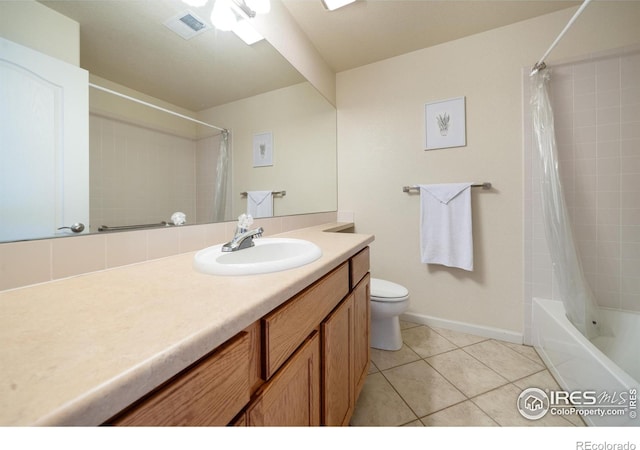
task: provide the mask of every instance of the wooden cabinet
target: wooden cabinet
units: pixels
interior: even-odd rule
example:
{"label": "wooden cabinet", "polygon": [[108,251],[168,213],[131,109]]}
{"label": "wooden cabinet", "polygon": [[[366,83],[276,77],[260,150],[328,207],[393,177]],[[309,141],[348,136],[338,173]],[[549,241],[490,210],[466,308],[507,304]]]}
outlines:
{"label": "wooden cabinet", "polygon": [[357,399],[368,374],[370,362],[370,275],[367,273],[353,291],[354,327],[353,351],[354,371],[354,399]]}
{"label": "wooden cabinet", "polygon": [[354,312],[353,293],[323,322],[321,329],[323,349],[323,425],[336,426],[347,425],[352,413],[354,405],[354,394],[353,390],[354,370],[353,350],[354,338],[353,316]]}
{"label": "wooden cabinet", "polygon": [[246,422],[248,426],[315,426],[320,425],[320,345],[318,333],[314,332],[269,382],[265,384],[247,409]]}
{"label": "wooden cabinet", "polygon": [[366,248],[282,305],[272,311],[204,358],[182,372],[110,420],[107,424],[149,426],[180,425],[291,426],[348,425],[356,400],[368,371],[369,361],[369,249]]}
{"label": "wooden cabinet", "polygon": [[[369,362],[369,340],[370,306],[369,302],[370,282],[370,276],[365,271],[361,279],[351,281],[357,284],[350,295],[333,311],[321,325],[322,346],[323,354],[323,408],[322,421],[323,425],[335,426],[348,425],[357,399],[368,372]],[[368,249],[366,249],[366,266],[368,270]],[[358,264],[362,263],[364,259],[358,259]],[[352,262],[358,258],[359,254],[353,258]]]}
{"label": "wooden cabinet", "polygon": [[250,333],[244,331],[224,344],[214,352],[172,379],[156,390],[133,405],[108,423],[113,425],[134,426],[202,426],[225,425],[246,405],[250,397]]}
{"label": "wooden cabinet", "polygon": [[321,322],[349,292],[349,263],[344,263],[317,282],[263,318],[265,373],[265,378],[269,379],[313,330],[317,328]]}

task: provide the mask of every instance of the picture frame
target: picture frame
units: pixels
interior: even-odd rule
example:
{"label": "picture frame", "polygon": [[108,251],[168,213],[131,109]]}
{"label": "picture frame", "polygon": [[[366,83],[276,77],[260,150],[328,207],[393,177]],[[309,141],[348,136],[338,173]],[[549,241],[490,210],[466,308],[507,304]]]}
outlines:
{"label": "picture frame", "polygon": [[429,103],[425,103],[425,150],[430,150],[466,146],[466,107],[465,103],[466,99],[462,96]]}
{"label": "picture frame", "polygon": [[253,167],[273,166],[273,139],[272,132],[261,132],[253,135]]}

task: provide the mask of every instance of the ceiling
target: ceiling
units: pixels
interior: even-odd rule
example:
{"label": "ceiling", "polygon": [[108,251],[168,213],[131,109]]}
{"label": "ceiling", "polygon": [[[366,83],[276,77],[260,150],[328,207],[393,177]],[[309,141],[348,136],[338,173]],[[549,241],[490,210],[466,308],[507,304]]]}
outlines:
{"label": "ceiling", "polygon": [[320,0],[282,0],[286,7],[332,69],[339,72],[406,53],[521,21],[580,4],[580,1],[546,0],[359,0],[341,9],[331,12],[324,9]]}
{"label": "ceiling", "polygon": [[[81,65],[91,73],[190,110],[195,111],[298,83],[304,80],[270,45],[263,41],[248,47],[230,32],[222,32],[212,29],[186,41],[162,25],[167,19],[188,8],[208,22],[212,1],[205,8],[190,8],[179,0],[128,0],[124,1],[102,0],[40,0],[43,4],[56,10],[80,23]],[[330,67],[338,72],[434,45],[580,4],[576,1],[552,0],[362,0],[332,12],[326,11],[319,0],[270,0],[282,2]]]}

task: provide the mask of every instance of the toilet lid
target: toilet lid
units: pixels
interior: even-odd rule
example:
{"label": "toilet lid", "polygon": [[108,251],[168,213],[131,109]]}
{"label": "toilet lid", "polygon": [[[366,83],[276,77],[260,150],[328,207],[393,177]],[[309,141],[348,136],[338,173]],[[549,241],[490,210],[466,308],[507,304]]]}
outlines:
{"label": "toilet lid", "polygon": [[389,301],[389,300],[394,299],[401,300],[408,296],[409,292],[404,286],[385,280],[375,278],[371,278],[371,284],[370,288],[371,292],[371,297]]}

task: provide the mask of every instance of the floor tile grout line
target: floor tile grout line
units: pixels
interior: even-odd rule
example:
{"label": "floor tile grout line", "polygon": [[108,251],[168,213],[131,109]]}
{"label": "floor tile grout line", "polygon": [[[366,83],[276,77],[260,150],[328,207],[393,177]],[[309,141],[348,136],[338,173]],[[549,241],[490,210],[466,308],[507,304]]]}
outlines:
{"label": "floor tile grout line", "polygon": [[[482,394],[506,385],[511,382],[503,376],[498,373],[494,370],[484,364],[480,361],[477,361],[488,369],[502,378],[506,382],[498,386],[477,394],[473,396],[469,396],[466,394],[448,378],[435,367],[429,363],[426,359],[424,359],[426,363],[430,365],[437,372],[451,384],[455,387],[466,396],[468,400],[478,395],[482,395]],[[434,356],[439,356],[438,354]],[[439,355],[443,355],[443,353]],[[451,350],[454,351],[456,350]]]}
{"label": "floor tile grout line", "polygon": [[477,361],[491,371],[500,377],[504,379],[507,383],[507,384],[511,382],[511,380],[510,380],[502,374],[478,358],[474,355],[470,353],[463,348],[462,350],[468,355]]}
{"label": "floor tile grout line", "polygon": [[[523,357],[529,361],[530,361],[543,368],[540,370],[542,370],[547,368],[543,361],[539,361],[541,362],[534,361],[529,358],[510,348],[501,344],[499,340],[489,339],[492,341],[494,341],[519,356]],[[486,366],[502,377],[506,379],[511,382],[513,380],[510,380],[493,368],[483,361],[478,358],[474,355],[465,350],[466,353]],[[524,376],[520,378],[524,378],[540,371],[538,371]],[[466,346],[469,347],[471,346]]]}
{"label": "floor tile grout line", "polygon": [[[494,423],[499,426],[503,426],[494,417],[484,410],[472,400],[474,398],[513,383],[508,381],[502,385],[491,389],[485,392],[483,392],[471,397],[463,392],[451,381],[443,374],[439,372],[436,368],[430,365],[427,360],[422,360],[431,367],[449,383],[459,392],[464,396],[464,399],[460,401],[439,409],[435,410],[424,416],[419,416],[408,404],[404,398],[387,377],[383,375],[385,379],[408,407],[409,407],[418,420],[425,426],[422,419],[441,412],[447,409],[461,404],[465,402],[470,401],[484,414]],[[408,364],[418,362],[414,361]]]}
{"label": "floor tile grout line", "polygon": [[[481,396],[505,387],[511,384],[515,389],[520,389],[515,383],[529,377],[546,371],[550,373],[548,368],[541,358],[537,360],[528,356],[526,353],[522,353],[500,341],[496,339],[487,338],[480,341],[469,344],[461,345],[457,344],[427,325],[421,324],[416,324],[415,326],[402,328],[402,331],[419,327],[425,327],[436,334],[455,347],[455,348],[432,354],[424,357],[414,350],[408,343],[403,340],[403,344],[418,357],[418,359],[382,369],[372,361],[371,362],[378,371],[393,390],[416,418],[397,426],[405,426],[417,420],[424,426],[426,426],[422,420],[423,419],[465,402],[469,401],[498,426],[505,426],[498,422],[498,420],[478,405],[474,400]],[[430,367],[452,386],[457,391],[464,397],[464,399],[440,409],[433,411],[422,417],[418,415],[387,377],[385,371],[391,370],[417,362],[422,361]],[[462,350],[485,367],[505,380],[505,383],[501,385],[475,395],[471,397],[460,390],[453,382],[427,361],[427,359],[455,351],[456,350]],[[510,380],[496,370],[464,349],[487,341],[494,341],[505,348],[524,358],[529,361],[541,366],[541,369],[513,380]],[[568,426],[575,426],[573,423],[566,419]],[[557,380],[552,376],[557,385]]]}
{"label": "floor tile grout line", "polygon": [[501,341],[497,340],[495,341],[506,347],[514,351],[524,357],[538,364],[543,363],[542,358],[539,356],[535,347],[526,345],[524,344],[519,344],[524,347],[529,347],[533,349],[538,357],[537,359],[532,358],[527,355],[528,354],[522,353],[521,353],[511,347],[511,346],[507,345]]}
{"label": "floor tile grout line", "polygon": [[[471,336],[476,336],[483,339],[480,340],[480,341],[469,344],[461,345],[459,345],[453,342],[435,329],[426,325],[424,325],[428,328],[430,328],[433,332],[437,334],[441,337],[445,339],[453,345],[454,345],[459,348],[467,347],[473,345],[489,340],[491,340],[491,338],[486,338],[481,336],[473,335],[467,334],[469,333],[457,332],[457,333],[470,335]],[[451,331],[455,331],[453,330],[448,330]]]}
{"label": "floor tile grout line", "polygon": [[[380,373],[388,384],[399,397],[402,401],[409,409],[416,419],[419,420],[419,416],[418,415],[414,410],[407,402],[403,396],[398,391],[391,381],[385,376],[384,371],[380,371]],[[413,420],[409,422],[406,423],[409,423],[413,421]]]}
{"label": "floor tile grout line", "polygon": [[[379,371],[392,388],[398,395],[411,411],[417,419],[421,421],[421,418],[426,417],[430,415],[456,405],[464,402],[471,399],[463,392],[453,383],[428,362],[425,358],[421,358],[417,360],[401,364],[397,366],[391,367],[385,370],[391,370],[400,367],[415,363],[415,362],[422,361],[425,363],[435,371],[445,380],[457,391],[464,397],[464,400],[452,404],[423,416],[418,415],[416,411],[410,406],[406,400],[384,373],[384,370],[383,370]],[[411,347],[404,342],[403,342],[406,346]]]}

